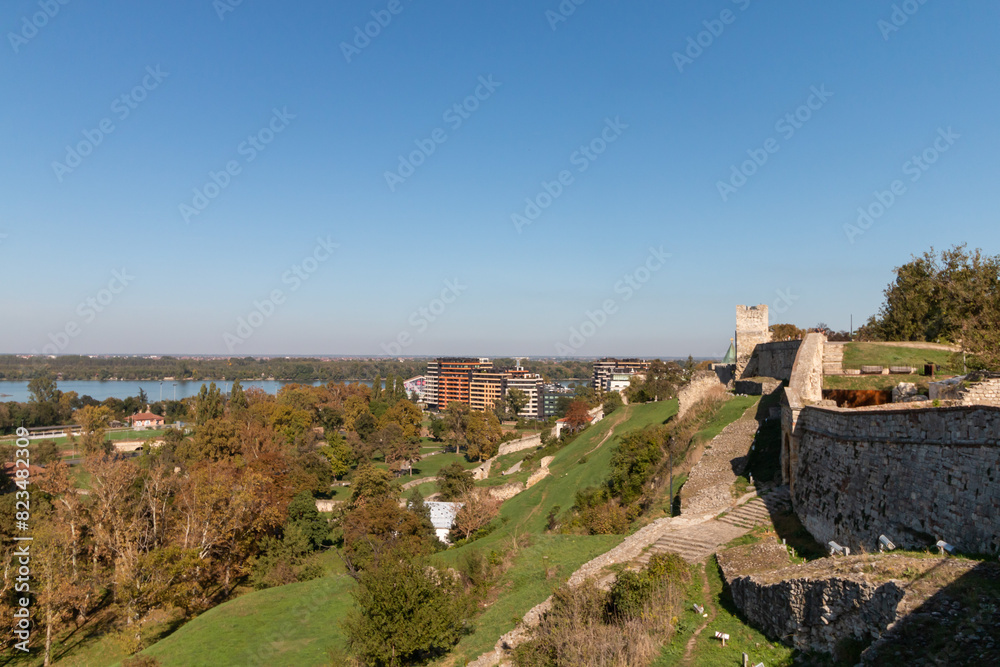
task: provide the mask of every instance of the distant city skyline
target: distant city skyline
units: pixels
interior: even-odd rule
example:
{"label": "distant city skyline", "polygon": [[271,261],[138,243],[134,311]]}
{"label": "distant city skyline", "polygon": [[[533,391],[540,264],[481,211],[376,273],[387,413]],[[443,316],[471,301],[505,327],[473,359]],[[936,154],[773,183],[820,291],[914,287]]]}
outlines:
{"label": "distant city skyline", "polygon": [[68,4],[15,0],[1,10],[0,84],[7,94],[0,145],[0,269],[4,278],[0,353],[115,354],[191,354],[214,356],[469,356],[722,358],[731,340],[736,304],[771,306],[770,321],[847,330],[876,313],[893,270],[915,254],[960,243],[1000,254],[996,153],[1000,142],[996,3],[801,3],[788,6],[744,0],[690,3],[469,3],[455,2],[294,3],[206,2]]}

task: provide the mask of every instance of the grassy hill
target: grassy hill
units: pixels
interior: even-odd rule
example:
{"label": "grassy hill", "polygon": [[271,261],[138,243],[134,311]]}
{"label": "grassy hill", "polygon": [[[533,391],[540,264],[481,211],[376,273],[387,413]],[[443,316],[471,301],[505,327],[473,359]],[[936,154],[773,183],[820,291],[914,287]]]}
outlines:
{"label": "grassy hill", "polygon": [[[501,595],[477,620],[443,665],[461,665],[491,648],[500,636],[514,627],[514,620],[542,601],[583,563],[611,548],[623,537],[544,534],[548,512],[557,505],[565,510],[573,505],[576,490],[601,483],[606,477],[616,436],[632,429],[663,423],[677,412],[677,401],[627,406],[598,423],[556,453],[547,478],[505,503],[502,509],[503,525],[487,536],[472,543],[436,554],[435,559],[445,566],[456,564],[466,551],[511,552],[514,562],[501,581]],[[340,623],[352,605],[350,594],[354,581],[340,573],[315,580],[250,593],[205,612],[142,652],[158,658],[165,667],[192,667],[202,665],[293,665],[305,667],[332,664],[331,652],[343,647],[344,639]],[[123,653],[106,637],[83,653],[75,653],[65,664],[105,667],[118,664]]]}

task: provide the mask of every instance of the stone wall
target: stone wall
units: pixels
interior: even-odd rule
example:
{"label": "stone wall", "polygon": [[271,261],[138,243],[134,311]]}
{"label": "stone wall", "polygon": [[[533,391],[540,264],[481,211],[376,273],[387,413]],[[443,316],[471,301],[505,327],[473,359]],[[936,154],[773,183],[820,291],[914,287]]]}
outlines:
{"label": "stone wall", "polygon": [[754,350],[747,366],[739,377],[770,377],[789,382],[797,354],[803,340],[793,340],[758,344]]}
{"label": "stone wall", "polygon": [[526,436],[520,439],[503,443],[500,445],[497,456],[503,456],[507,454],[518,452],[523,450],[541,446],[541,438],[539,433],[534,435]]}
{"label": "stone wall", "polygon": [[822,401],[823,355],[826,337],[818,333],[811,333],[806,335],[799,346],[782,402],[782,444],[781,455],[782,477],[784,482],[794,489],[795,481],[793,474],[797,464],[797,447],[796,424],[803,407]]}
{"label": "stone wall", "polygon": [[755,380],[740,380],[735,383],[734,393],[738,395],[757,396],[770,394],[779,388],[782,384],[779,380],[768,378],[760,378]]}
{"label": "stone wall", "polygon": [[905,593],[894,581],[877,585],[860,579],[836,577],[817,579],[807,577],[766,584],[753,575],[736,578],[729,582],[733,601],[750,622],[770,637],[790,643],[799,650],[832,653],[843,639],[851,638],[864,641],[875,639],[896,619],[898,603]]}
{"label": "stone wall", "polygon": [[693,376],[690,382],[678,391],[679,406],[677,419],[681,419],[695,404],[715,393],[726,390],[715,371],[698,371]]}
{"label": "stone wall", "polygon": [[802,408],[796,422],[792,494],[793,506],[803,524],[820,544],[833,540],[854,549],[878,550],[878,536],[883,533],[899,547],[923,548],[941,538],[967,553],[999,554],[1000,543],[1000,408],[985,406],[856,410],[811,406]]}
{"label": "stone wall", "polygon": [[972,385],[963,393],[961,399],[963,404],[970,405],[983,405],[1000,406],[1000,378],[991,378]]}

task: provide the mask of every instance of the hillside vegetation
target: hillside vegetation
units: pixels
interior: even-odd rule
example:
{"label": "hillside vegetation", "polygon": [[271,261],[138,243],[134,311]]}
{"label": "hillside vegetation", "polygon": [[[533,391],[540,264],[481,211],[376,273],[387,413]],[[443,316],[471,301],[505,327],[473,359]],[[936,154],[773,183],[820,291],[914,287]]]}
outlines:
{"label": "hillside vegetation", "polygon": [[[600,484],[606,477],[616,436],[626,431],[664,422],[676,413],[676,400],[625,407],[592,427],[558,452],[549,467],[552,475],[503,504],[501,512],[502,525],[488,535],[466,545],[439,553],[433,558],[443,566],[455,566],[469,552],[513,551],[512,564],[499,583],[500,595],[472,624],[469,632],[441,665],[460,665],[491,649],[499,637],[514,627],[514,621],[551,594],[580,565],[617,544],[623,537],[545,534],[546,516],[553,507],[571,508],[577,489]],[[234,665],[255,664],[242,659],[259,651],[273,658],[257,664],[331,665],[331,653],[344,648],[340,621],[352,604],[350,592],[354,582],[345,576],[328,577],[251,593],[205,612],[142,653],[157,657],[164,667],[178,667],[197,664]],[[577,463],[584,455],[588,458],[585,464]],[[114,663],[88,663],[97,667]],[[615,436],[606,437],[613,428]]]}

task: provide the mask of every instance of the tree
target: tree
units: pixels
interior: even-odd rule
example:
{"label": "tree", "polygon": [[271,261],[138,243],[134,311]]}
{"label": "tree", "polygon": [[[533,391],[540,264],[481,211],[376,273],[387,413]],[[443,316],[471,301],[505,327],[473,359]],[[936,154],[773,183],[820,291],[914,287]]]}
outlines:
{"label": "tree", "polygon": [[588,405],[582,401],[577,400],[570,403],[566,416],[567,424],[572,431],[577,431],[589,424],[591,419]]}
{"label": "tree", "polygon": [[445,411],[444,420],[447,425],[451,442],[455,447],[456,453],[460,453],[461,445],[465,442],[466,436],[466,425],[467,417],[470,412],[469,406],[465,403],[452,401],[448,403]]}
{"label": "tree", "polygon": [[364,441],[369,441],[377,428],[377,421],[371,412],[366,411],[359,414],[354,420],[354,429],[360,438]]}
{"label": "tree", "polygon": [[772,335],[772,339],[776,341],[792,340],[802,338],[806,332],[800,329],[796,325],[784,323],[780,323],[769,326]]}
{"label": "tree", "polygon": [[359,584],[352,594],[356,607],[345,623],[345,629],[352,652],[362,660],[363,664],[375,667],[396,667],[421,663],[444,654],[459,641],[464,625],[464,620],[469,610],[456,579],[438,572],[424,563],[394,550],[386,550],[375,558],[372,566],[354,575]]}
{"label": "tree", "polygon": [[391,498],[394,494],[392,490],[393,478],[387,471],[377,468],[369,463],[363,463],[356,471],[353,481],[353,489],[350,503],[352,508],[356,508],[365,502],[386,498]]}
{"label": "tree", "polygon": [[236,427],[230,420],[214,418],[197,427],[193,437],[182,442],[177,453],[180,458],[189,462],[206,461],[217,461],[233,457],[240,453],[241,449]]}
{"label": "tree", "polygon": [[655,467],[663,458],[665,451],[663,433],[654,429],[632,430],[621,437],[619,446],[613,452],[611,462],[611,472],[607,487],[614,496],[621,498],[623,504],[629,504],[641,496],[644,484]]}
{"label": "tree", "polygon": [[881,340],[961,342],[963,351],[973,356],[973,367],[1000,369],[1000,284],[1000,256],[987,256],[979,249],[968,252],[963,244],[937,254],[933,249],[894,270],[896,277],[884,290],[885,300],[879,312],[857,331],[862,340]]}
{"label": "tree", "polygon": [[499,514],[500,501],[496,499],[490,494],[488,489],[482,488],[473,488],[465,492],[457,501],[463,504],[455,516],[453,532],[463,539],[468,539],[472,534],[488,525]]}
{"label": "tree", "polygon": [[420,409],[409,400],[399,399],[384,413],[380,422],[384,426],[389,423],[397,423],[402,429],[403,435],[407,437],[419,437],[421,425],[423,420],[423,415]]}
{"label": "tree", "polygon": [[249,406],[248,400],[240,382],[237,379],[232,386],[229,402],[229,410],[233,417],[239,419],[245,414]]}
{"label": "tree", "polygon": [[110,409],[105,406],[87,406],[73,413],[73,418],[83,431],[82,448],[87,455],[110,451],[110,445],[104,441],[105,431],[110,422],[112,414]]}
{"label": "tree", "polygon": [[624,405],[621,394],[616,391],[610,391],[605,394],[603,402],[603,411],[605,416],[608,416],[616,410]]}
{"label": "tree", "polygon": [[320,452],[329,460],[334,478],[337,479],[347,474],[356,461],[355,455],[343,437],[335,433],[333,436],[328,438],[328,446],[320,448]]}
{"label": "tree", "polygon": [[449,431],[444,419],[439,419],[431,417],[429,429],[434,440],[439,441],[443,441]]}
{"label": "tree", "polygon": [[495,456],[498,450],[502,431],[501,425],[495,414],[491,412],[480,412],[476,411],[468,414],[467,420],[466,437],[468,445],[468,455],[474,458],[478,457],[479,461]]}
{"label": "tree", "polygon": [[307,490],[297,494],[288,504],[288,521],[286,525],[286,530],[291,526],[295,525],[299,528],[307,539],[310,548],[315,549],[320,547],[329,535],[329,527],[326,520],[318,512],[314,498]]}
{"label": "tree", "polygon": [[40,425],[54,425],[58,414],[58,407],[62,392],[58,389],[56,381],[49,373],[45,373],[29,381],[28,387],[30,394],[29,405],[35,409]]}
{"label": "tree", "polygon": [[441,498],[446,501],[450,501],[455,499],[474,487],[474,478],[472,473],[456,462],[449,465],[441,469],[438,479]]}
{"label": "tree", "polygon": [[195,400],[195,418],[196,424],[201,425],[212,419],[222,418],[223,414],[223,401],[220,390],[216,386],[213,381],[208,388],[203,384]]}
{"label": "tree", "polygon": [[522,390],[518,388],[511,388],[507,393],[506,400],[511,412],[515,417],[520,415],[522,411],[528,404],[530,400],[528,395]]}
{"label": "tree", "polygon": [[373,381],[371,389],[371,400],[379,400],[381,392],[381,385],[382,381],[380,376],[376,375]]}

